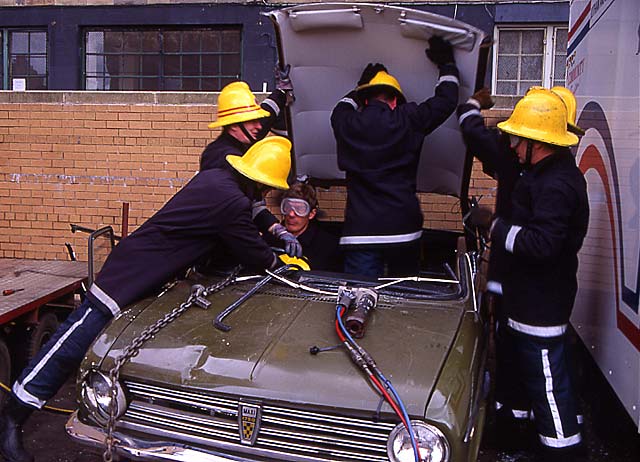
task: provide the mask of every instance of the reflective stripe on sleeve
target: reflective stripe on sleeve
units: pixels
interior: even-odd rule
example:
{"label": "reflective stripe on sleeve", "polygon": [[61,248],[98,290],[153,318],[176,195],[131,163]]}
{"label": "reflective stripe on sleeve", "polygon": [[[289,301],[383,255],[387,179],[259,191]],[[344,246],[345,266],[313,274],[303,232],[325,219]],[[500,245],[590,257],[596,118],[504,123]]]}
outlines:
{"label": "reflective stripe on sleeve", "polygon": [[275,115],[278,116],[280,112],[280,108],[279,107],[275,101],[269,98],[268,98],[264,100],[262,104],[265,104],[271,108]]}
{"label": "reflective stripe on sleeve", "polygon": [[481,112],[477,109],[472,109],[460,115],[459,120],[458,118],[459,126],[460,124],[461,126],[465,119],[469,117],[470,116],[481,116]]}
{"label": "reflective stripe on sleeve", "polygon": [[436,84],[436,86],[444,82],[449,82],[454,83],[459,86],[459,78],[454,75],[448,74],[440,77]]}
{"label": "reflective stripe on sleeve", "polygon": [[522,228],[521,226],[513,225],[509,230],[505,240],[505,248],[508,252],[513,253],[515,242],[515,240],[518,234],[521,230]]}
{"label": "reflective stripe on sleeve", "polygon": [[355,110],[359,109],[358,108],[358,106],[356,102],[351,98],[345,97],[346,98],[342,98],[338,103],[346,103],[352,105]]}

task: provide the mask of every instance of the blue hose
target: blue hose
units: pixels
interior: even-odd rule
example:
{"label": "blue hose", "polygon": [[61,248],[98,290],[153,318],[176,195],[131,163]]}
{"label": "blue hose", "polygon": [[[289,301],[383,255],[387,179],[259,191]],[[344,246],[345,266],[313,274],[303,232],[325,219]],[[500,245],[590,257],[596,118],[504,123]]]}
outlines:
{"label": "blue hose", "polygon": [[[406,423],[406,427],[410,437],[415,459],[415,462],[420,462],[420,458],[417,444],[410,418],[402,401],[397,392],[391,383],[379,370],[373,371],[380,376],[380,378],[394,396],[399,407],[402,412]],[[341,305],[338,305],[336,312],[336,317],[339,325],[343,333],[347,339],[352,345],[357,346],[358,345],[346,329],[340,315]]]}

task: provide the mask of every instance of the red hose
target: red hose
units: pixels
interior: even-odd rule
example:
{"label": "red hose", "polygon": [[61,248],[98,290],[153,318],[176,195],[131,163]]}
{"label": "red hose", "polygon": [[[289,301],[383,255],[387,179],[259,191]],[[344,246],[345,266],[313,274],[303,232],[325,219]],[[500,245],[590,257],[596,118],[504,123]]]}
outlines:
{"label": "red hose", "polygon": [[[376,386],[382,394],[387,402],[390,404],[394,411],[400,419],[406,428],[407,427],[407,423],[396,403],[393,399],[389,394],[385,388],[375,376],[371,373],[367,373],[370,379]],[[343,343],[346,343],[346,338],[342,332],[338,321],[336,318],[335,323],[336,332],[339,338]],[[342,316],[345,310],[343,306],[339,316]]]}

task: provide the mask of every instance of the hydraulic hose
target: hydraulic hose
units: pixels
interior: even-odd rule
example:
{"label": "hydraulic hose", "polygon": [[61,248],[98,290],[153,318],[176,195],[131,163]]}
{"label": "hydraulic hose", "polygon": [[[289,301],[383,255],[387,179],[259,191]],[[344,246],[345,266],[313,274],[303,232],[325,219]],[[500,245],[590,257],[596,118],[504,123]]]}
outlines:
{"label": "hydraulic hose", "polygon": [[[368,375],[369,365],[371,365],[374,372],[393,394],[395,400],[390,398],[384,387],[380,386],[381,391],[390,404],[405,426],[409,434],[412,446],[414,452],[415,462],[420,462],[420,457],[417,443],[411,422],[405,407],[397,392],[391,383],[382,373],[375,364],[369,354],[356,343],[347,330],[342,320],[342,316],[346,308],[343,303],[338,302],[336,313],[336,323],[338,328],[342,335],[338,334],[341,339],[344,337],[346,341],[343,342],[347,348],[351,347],[357,350],[358,354],[362,357],[364,362],[369,364],[366,368]],[[362,367],[362,364],[354,359],[354,361]],[[377,379],[373,382],[379,385],[380,383]],[[390,403],[396,404],[396,406]]]}

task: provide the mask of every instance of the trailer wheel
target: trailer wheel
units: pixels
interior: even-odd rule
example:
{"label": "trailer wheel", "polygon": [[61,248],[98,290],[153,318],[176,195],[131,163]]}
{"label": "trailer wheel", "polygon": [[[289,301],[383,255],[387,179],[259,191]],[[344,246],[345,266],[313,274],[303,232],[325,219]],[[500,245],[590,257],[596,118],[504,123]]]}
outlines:
{"label": "trailer wheel", "polygon": [[[11,371],[11,358],[9,350],[4,340],[0,338],[0,382],[5,386],[10,387]],[[9,395],[4,388],[0,393],[0,407],[3,408],[6,401]]]}
{"label": "trailer wheel", "polygon": [[28,355],[28,361],[32,359],[37,354],[40,349],[52,336],[58,327],[58,320],[54,313],[46,313],[41,316],[31,335],[29,342]]}

